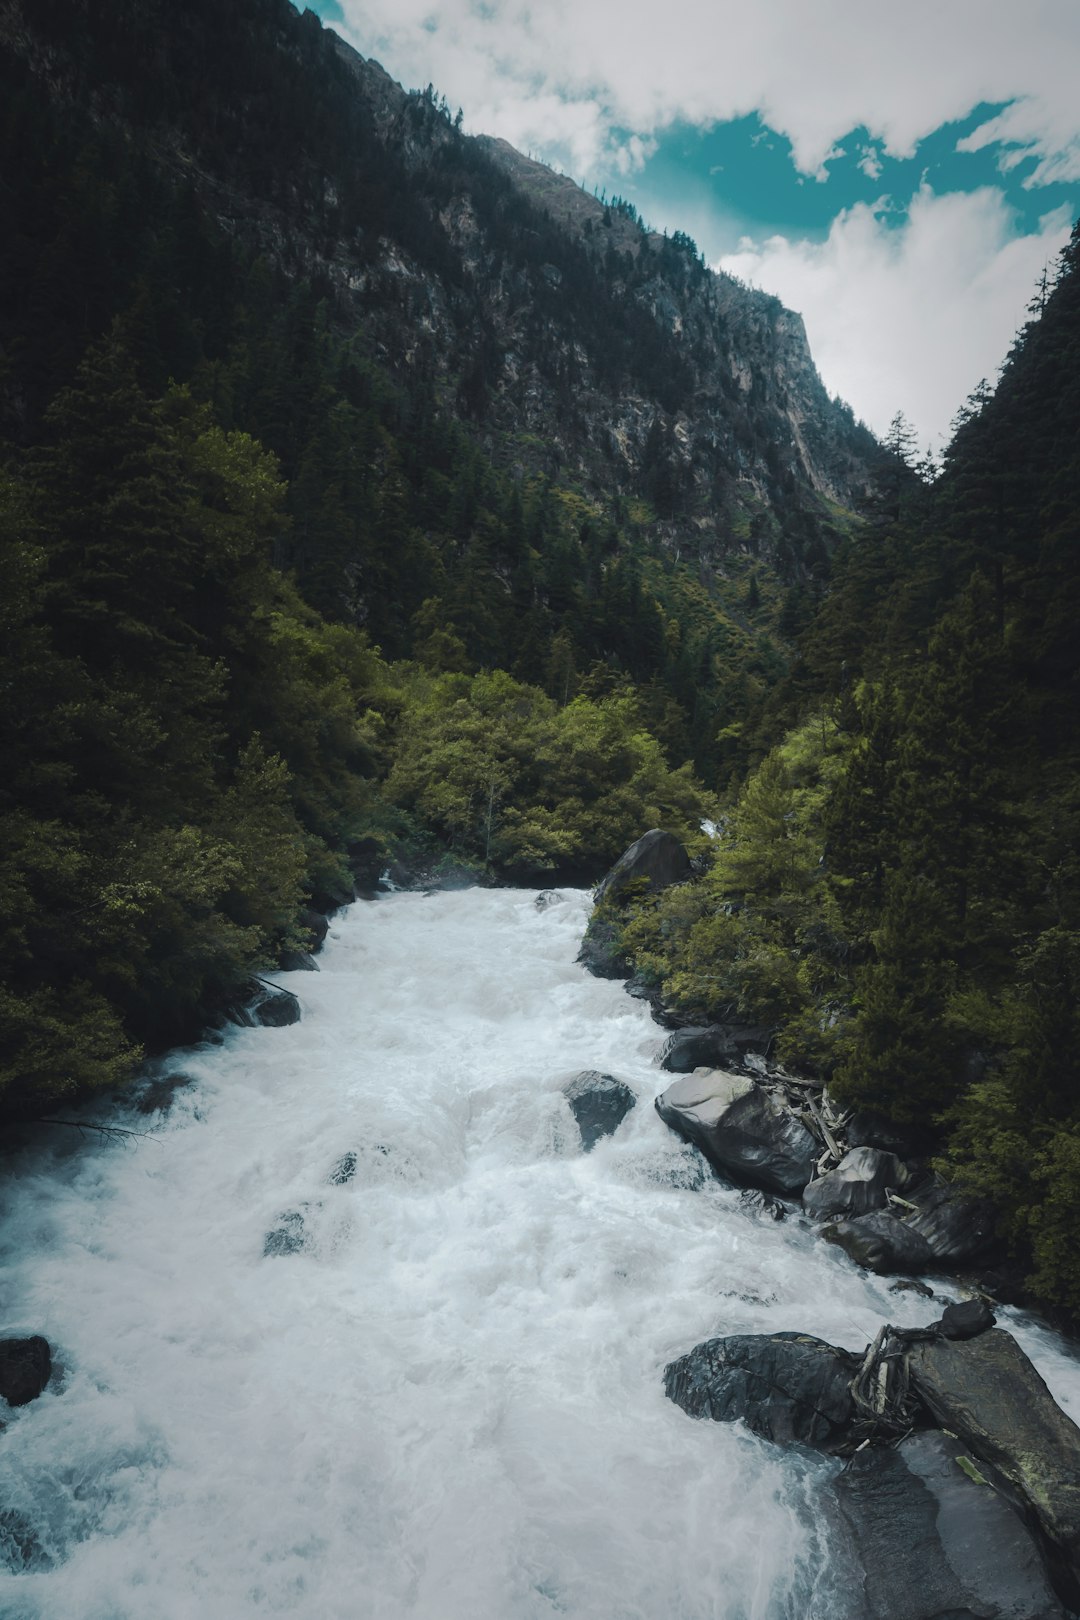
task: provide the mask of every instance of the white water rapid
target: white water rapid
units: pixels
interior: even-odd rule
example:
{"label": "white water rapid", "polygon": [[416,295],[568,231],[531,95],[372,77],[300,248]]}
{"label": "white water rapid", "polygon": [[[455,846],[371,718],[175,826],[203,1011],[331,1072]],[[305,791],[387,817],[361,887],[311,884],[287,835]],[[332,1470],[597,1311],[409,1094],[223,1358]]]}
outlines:
{"label": "white water rapid", "polygon": [[[660,1121],[651,1104],[664,1079],[653,1060],[664,1035],[641,1004],[573,965],[589,901],[573,890],[542,911],[527,891],[471,891],[357,904],[334,920],[318,973],[280,976],[302,999],[303,1022],[287,1029],[238,1029],[159,1068],[193,1076],[165,1118],[125,1111],[109,1117],[152,1134],[127,1146],[58,1130],[9,1160],[3,1184],[2,1332],[44,1332],[59,1364],[47,1393],[11,1415],[0,1441],[1,1616],[18,1620],[550,1620],[843,1620],[850,1574],[835,1563],[814,1501],[836,1463],[774,1448],[736,1427],[689,1419],[662,1394],[664,1363],[713,1334],[803,1329],[860,1349],[884,1321],[920,1325],[941,1308],[863,1274],[795,1217],[778,1226],[749,1212]],[[585,1067],[628,1080],[640,1100],[616,1133],[585,1155],[560,1087]],[[1062,1343],[1037,1327],[1009,1321],[1061,1401],[1080,1416],[1080,1373]]]}

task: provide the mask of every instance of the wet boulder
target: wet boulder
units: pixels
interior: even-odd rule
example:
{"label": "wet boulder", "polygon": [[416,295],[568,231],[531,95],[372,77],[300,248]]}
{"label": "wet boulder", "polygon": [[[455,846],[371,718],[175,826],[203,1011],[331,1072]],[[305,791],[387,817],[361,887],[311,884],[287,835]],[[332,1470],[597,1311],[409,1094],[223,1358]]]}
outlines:
{"label": "wet boulder", "polygon": [[627,849],[598,885],[595,898],[598,904],[603,900],[616,903],[630,884],[642,885],[652,893],[689,878],[692,871],[690,860],[684,847],[672,833],[652,828]]}
{"label": "wet boulder", "polygon": [[595,1071],[582,1071],[562,1089],[577,1123],[584,1151],[588,1152],[604,1137],[613,1133],[636,1103],[636,1095],[629,1086],[610,1075]]}
{"label": "wet boulder", "polygon": [[293,993],[260,980],[252,980],[248,986],[245,995],[228,1009],[227,1017],[233,1023],[247,1027],[265,1026],[272,1027],[282,1027],[300,1022],[301,1012],[299,1000]]}
{"label": "wet boulder", "polygon": [[849,1386],[857,1368],[857,1358],[808,1334],[781,1333],[773,1335],[739,1335],[707,1341],[667,1366],[664,1375],[665,1394],[691,1416],[723,1421],[742,1420],[754,1433],[782,1444],[799,1443],[830,1452],[843,1444],[855,1412]]}
{"label": "wet boulder", "polygon": [[946,1306],[938,1323],[933,1326],[947,1339],[964,1340],[973,1338],[995,1326],[996,1319],[988,1304],[982,1299],[975,1298],[959,1302],[951,1303]]}
{"label": "wet boulder", "polygon": [[543,911],[561,902],[563,897],[557,890],[547,889],[537,894],[534,904],[537,911]]}
{"label": "wet boulder", "polygon": [[740,1206],[748,1212],[761,1215],[775,1222],[785,1220],[787,1212],[783,1204],[777,1199],[759,1189],[744,1189],[739,1198]]}
{"label": "wet boulder", "polygon": [[706,1070],[678,1079],[656,1099],[656,1109],[667,1125],[700,1148],[716,1169],[740,1182],[783,1195],[800,1194],[814,1172],[818,1144],[799,1118],[771,1093],[748,1078],[719,1070]]}
{"label": "wet boulder", "polygon": [[844,1250],[857,1264],[877,1273],[916,1273],[933,1268],[934,1256],[927,1239],[889,1210],[878,1210],[864,1215],[838,1221],[824,1228],[821,1236]]}
{"label": "wet boulder", "polygon": [[48,1341],[40,1335],[0,1339],[0,1396],[11,1406],[21,1406],[37,1398],[46,1387],[52,1370],[51,1350]]}
{"label": "wet boulder", "polygon": [[319,971],[318,964],[310,953],[298,951],[285,951],[280,954],[279,965],[281,971],[304,971],[315,972]]}
{"label": "wet boulder", "polygon": [[1048,1581],[1037,1542],[1019,1516],[966,1456],[961,1442],[933,1429],[909,1435],[898,1447],[878,1447],[858,1452],[832,1484],[832,1494],[861,1572],[865,1620],[1062,1620],[1065,1615]]}
{"label": "wet boulder", "polygon": [[768,1047],[773,1032],[764,1027],[715,1024],[704,1026],[688,1026],[674,1031],[664,1043],[657,1058],[660,1066],[669,1072],[689,1074],[698,1068],[718,1068],[738,1060],[747,1053],[763,1051]]}
{"label": "wet boulder", "polygon": [[820,1220],[833,1216],[859,1216],[884,1207],[886,1203],[886,1189],[902,1192],[910,1179],[907,1169],[895,1155],[870,1147],[858,1147],[849,1151],[836,1167],[808,1185],[802,1195],[807,1213]]}
{"label": "wet boulder", "polygon": [[610,919],[595,913],[590,918],[576,960],[596,977],[613,980],[628,979],[632,973],[631,963],[622,953],[620,945],[620,931]]}
{"label": "wet boulder", "polygon": [[1055,1402],[1042,1378],[1014,1338],[1002,1329],[993,1328],[963,1341],[939,1336],[911,1345],[908,1361],[911,1386],[937,1423],[955,1434],[968,1452],[997,1470],[1012,1487],[1047,1541],[1057,1585],[1075,1608],[1080,1592],[1080,1430]]}
{"label": "wet boulder", "polygon": [[327,916],[312,908],[307,908],[301,911],[298,920],[300,925],[310,936],[310,948],[313,954],[320,949],[326,938],[329,928],[329,922]]}
{"label": "wet boulder", "polygon": [[909,1195],[918,1206],[918,1212],[908,1217],[908,1225],[926,1239],[933,1254],[935,1266],[947,1270],[969,1265],[990,1254],[997,1244],[994,1208],[988,1200],[963,1196],[936,1174],[927,1187]]}

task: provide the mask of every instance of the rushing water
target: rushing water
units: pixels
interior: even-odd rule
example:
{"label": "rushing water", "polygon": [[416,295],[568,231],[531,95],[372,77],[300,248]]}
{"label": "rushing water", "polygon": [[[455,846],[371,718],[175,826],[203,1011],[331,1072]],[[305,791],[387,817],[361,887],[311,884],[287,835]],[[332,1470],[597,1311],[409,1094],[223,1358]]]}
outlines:
{"label": "rushing water", "polygon": [[[233,1620],[274,1615],[337,1620],[842,1620],[851,1573],[836,1565],[814,1502],[834,1463],[772,1448],[737,1427],[692,1421],[662,1395],[663,1364],[708,1335],[799,1328],[860,1348],[883,1322],[924,1323],[936,1307],[860,1272],[795,1219],[778,1226],[751,1213],[654,1114],[661,1033],[640,1004],[573,965],[589,898],[571,891],[543,911],[525,891],[474,891],[358,904],[336,919],[318,973],[282,976],[302,999],[303,1022],[290,1028],[237,1030],[162,1067],[194,1077],[165,1117],[115,1116],[152,1134],[128,1146],[59,1132],[16,1157],[3,1203],[3,1331],[45,1332],[59,1362],[50,1390],[12,1416],[0,1442],[0,1530],[10,1571],[0,1574],[0,1614],[7,1620]],[[616,1133],[585,1156],[560,1087],[583,1067],[627,1079],[640,1101]],[[1021,1323],[1016,1329],[1061,1401],[1080,1411],[1080,1371],[1053,1336]]]}

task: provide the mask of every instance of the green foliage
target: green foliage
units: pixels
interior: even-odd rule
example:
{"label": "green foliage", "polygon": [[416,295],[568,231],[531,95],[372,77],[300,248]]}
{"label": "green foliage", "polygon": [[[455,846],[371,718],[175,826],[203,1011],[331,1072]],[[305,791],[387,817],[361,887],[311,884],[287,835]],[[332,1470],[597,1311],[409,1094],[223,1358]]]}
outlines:
{"label": "green foliage", "polygon": [[539,689],[519,683],[503,671],[469,677],[453,673],[435,677],[415,671],[405,676],[402,711],[393,763],[386,784],[386,797],[433,828],[452,850],[513,874],[540,874],[561,866],[600,872],[647,826],[664,825],[688,837],[708,805],[702,790],[688,770],[671,771],[657,742],[641,725],[634,699],[616,696],[595,702],[580,696],[563,708]]}

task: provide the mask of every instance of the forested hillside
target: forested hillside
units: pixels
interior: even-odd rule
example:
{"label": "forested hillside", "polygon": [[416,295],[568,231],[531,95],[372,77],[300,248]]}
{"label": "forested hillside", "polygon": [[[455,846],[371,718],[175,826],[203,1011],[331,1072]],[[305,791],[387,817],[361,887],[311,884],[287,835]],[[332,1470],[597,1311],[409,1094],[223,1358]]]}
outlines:
{"label": "forested hillside", "polygon": [[1040,1297],[1080,1310],[1075,1224],[1080,1198],[1080,715],[1078,704],[1080,571],[1080,237],[1063,254],[1058,284],[1017,340],[996,390],[980,389],[962,412],[941,479],[932,488],[899,479],[896,496],[838,558],[831,591],[803,637],[791,690],[800,721],[750,774],[729,817],[713,865],[701,882],[641,905],[623,932],[640,970],[680,1006],[703,1016],[772,1023],[786,1060],[828,1075],[837,1098],[932,1132],[948,1170],[996,1200]]}

